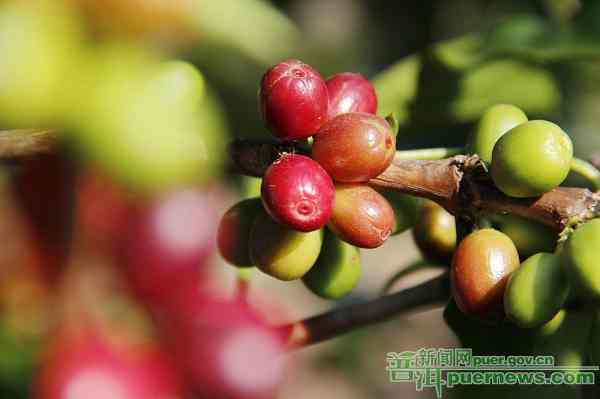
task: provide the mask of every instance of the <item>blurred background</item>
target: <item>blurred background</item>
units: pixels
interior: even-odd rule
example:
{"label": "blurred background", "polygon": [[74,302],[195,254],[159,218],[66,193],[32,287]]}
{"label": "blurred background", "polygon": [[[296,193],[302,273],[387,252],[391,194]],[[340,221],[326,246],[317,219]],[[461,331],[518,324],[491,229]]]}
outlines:
{"label": "blurred background", "polygon": [[[429,1],[329,0],[0,0],[0,129],[60,129],[61,144],[59,153],[0,168],[0,398],[218,398],[217,391],[188,389],[189,385],[207,385],[191,362],[210,364],[210,356],[200,350],[183,366],[180,354],[195,351],[168,343],[172,327],[186,317],[163,320],[164,303],[156,313],[154,296],[170,285],[183,292],[194,273],[223,299],[235,295],[237,270],[220,259],[213,246],[219,217],[239,199],[257,195],[257,180],[235,174],[225,147],[232,138],[268,138],[258,111],[257,89],[265,69],[287,58],[299,58],[317,68],[324,78],[341,71],[359,72],[371,79],[377,91],[381,116],[395,111],[400,123],[398,149],[462,145],[482,110],[495,103],[512,103],[524,109],[529,117],[555,121],[573,138],[576,155],[588,159],[600,150],[600,25],[600,1],[556,0],[435,0]],[[287,367],[275,398],[434,398],[434,391],[416,392],[413,383],[391,384],[385,369],[387,352],[459,345],[438,308],[397,318],[285,356]],[[335,307],[376,298],[391,275],[422,258],[409,231],[389,239],[381,249],[362,251],[362,278],[351,295],[335,303],[317,298],[296,282],[284,283],[257,272],[249,271],[249,302],[272,324],[301,319]],[[425,270],[393,286],[395,291],[441,272],[438,268]],[[161,269],[169,258],[186,273],[157,275],[147,270]],[[110,372],[79,378],[77,372],[91,364],[110,368]],[[254,380],[251,362],[238,372]],[[160,246],[172,239],[180,252]],[[580,394],[574,390],[560,391],[561,398]],[[132,387],[120,389],[114,381],[127,381]],[[236,309],[223,308],[221,314],[236,315]],[[583,184],[573,176],[568,185]],[[446,397],[459,394],[448,389]]]}

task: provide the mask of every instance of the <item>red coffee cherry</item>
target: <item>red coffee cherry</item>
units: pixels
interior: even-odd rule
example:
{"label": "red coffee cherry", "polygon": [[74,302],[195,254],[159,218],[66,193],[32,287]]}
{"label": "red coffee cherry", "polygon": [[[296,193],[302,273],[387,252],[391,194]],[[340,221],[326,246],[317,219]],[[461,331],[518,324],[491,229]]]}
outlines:
{"label": "red coffee cherry", "polygon": [[479,319],[498,319],[504,314],[503,305],[503,298],[506,285],[510,274],[520,266],[517,249],[510,238],[500,231],[488,228],[476,231],[470,234],[461,241],[454,253],[451,269],[451,280],[452,292],[456,303],[463,313]]}
{"label": "red coffee cherry", "polygon": [[266,72],[262,79],[259,93],[261,112],[266,125],[276,137],[286,140],[296,140],[305,138],[314,134],[327,119],[328,103],[328,94],[325,82],[316,70],[299,60],[291,59],[277,64]]}
{"label": "red coffee cherry", "polygon": [[395,217],[393,209],[384,197],[369,186],[357,184],[336,184],[335,203],[329,224],[329,228],[333,231],[343,240],[355,246],[363,248],[376,248],[383,244],[391,234],[395,224]]}
{"label": "red coffee cherry", "polygon": [[[185,295],[185,309],[180,308],[174,312],[165,313],[165,317],[160,320],[161,332],[195,393],[201,398],[259,399],[275,397],[285,375],[285,348],[282,335],[278,329],[268,324],[263,317],[241,301],[233,301],[221,299],[206,293],[197,294],[198,290],[190,295]],[[182,293],[176,293],[175,298]]]}
{"label": "red coffee cherry", "polygon": [[324,124],[319,130],[315,136],[312,148],[312,156],[331,176],[336,181],[346,183],[354,183],[365,182],[381,174],[392,162],[395,152],[396,140],[391,128],[386,120],[378,116],[365,113],[346,113],[338,116]]}
{"label": "red coffee cherry", "polygon": [[96,398],[134,399],[139,398],[182,398],[187,391],[177,365],[158,343],[144,338],[124,339],[118,341],[116,337],[106,335],[91,325],[77,325],[65,328],[52,335],[48,342],[41,364],[34,381],[32,397],[37,399]]}
{"label": "red coffee cherry", "polygon": [[323,227],[329,219],[332,211],[335,189],[331,178],[321,166],[310,158],[302,155],[294,154],[284,154],[267,169],[261,187],[263,205],[272,218],[280,223],[298,231],[309,232]]}
{"label": "red coffee cherry", "polygon": [[369,81],[361,75],[357,73],[341,73],[332,76],[326,81],[329,97],[329,118],[333,118],[340,114],[355,112],[362,112],[375,114],[377,110],[377,99],[375,90]]}
{"label": "red coffee cherry", "polygon": [[123,235],[120,257],[132,288],[145,304],[154,304],[162,301],[176,290],[182,282],[200,278],[203,267],[214,250],[217,233],[218,217],[214,199],[209,193],[195,189],[187,189],[171,193],[136,211],[136,215],[132,216]]}

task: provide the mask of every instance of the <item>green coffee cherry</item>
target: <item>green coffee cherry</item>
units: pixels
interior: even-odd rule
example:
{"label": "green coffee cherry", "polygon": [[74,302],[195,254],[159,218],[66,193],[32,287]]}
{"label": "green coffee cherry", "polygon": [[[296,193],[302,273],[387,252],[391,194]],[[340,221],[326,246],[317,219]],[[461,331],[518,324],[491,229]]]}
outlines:
{"label": "green coffee cherry", "polygon": [[510,237],[517,248],[521,259],[525,259],[534,254],[541,252],[553,252],[558,238],[557,233],[549,227],[533,221],[524,218],[509,214],[503,215],[494,215],[494,226]]}
{"label": "green coffee cherry", "polygon": [[323,239],[323,230],[317,230],[305,233],[289,229],[276,222],[262,209],[255,219],[250,234],[250,256],[252,261],[259,269],[275,278],[285,281],[298,279],[305,275],[315,263],[319,255]]}
{"label": "green coffee cherry", "polygon": [[571,285],[572,292],[575,297],[596,301],[600,300],[600,269],[597,264],[600,258],[600,219],[595,219],[585,223],[574,231],[567,241],[562,252],[564,266]]}
{"label": "green coffee cherry", "polygon": [[495,144],[492,155],[491,172],[492,179],[498,188],[507,195],[519,198],[538,196],[560,185],[568,175],[573,154],[573,146],[569,137],[559,126],[547,121],[535,120],[521,124],[505,133]]}
{"label": "green coffee cherry", "polygon": [[419,203],[418,199],[412,196],[401,194],[395,191],[387,190],[380,193],[382,194],[393,208],[395,216],[395,225],[391,235],[399,234],[411,228],[415,225],[417,212]]}
{"label": "green coffee cherry", "polygon": [[522,263],[520,267],[513,272],[508,282],[504,296],[504,307],[507,317],[520,327],[529,328],[539,326],[551,320],[564,304],[568,293],[568,283],[562,268],[560,256],[549,253],[539,253],[532,256]]}
{"label": "green coffee cherry", "polygon": [[341,240],[333,233],[327,230],[325,233],[325,238],[321,252],[315,264],[303,278],[303,281],[307,288],[317,295],[329,299],[336,299],[349,293],[357,284],[360,274],[360,254],[359,249]]}
{"label": "green coffee cherry", "polygon": [[473,154],[477,154],[486,164],[490,164],[492,160],[492,151],[495,144],[500,137],[509,130],[529,120],[521,109],[515,106],[506,104],[497,104],[487,109],[483,114],[474,130],[469,138],[467,145],[467,151]]}
{"label": "green coffee cherry", "polygon": [[549,355],[554,356],[556,366],[580,366],[584,364],[586,359],[587,346],[591,331],[593,315],[585,311],[568,310],[562,309],[550,321],[539,328],[535,335],[534,349],[533,353],[537,355]]}
{"label": "green coffee cherry", "polygon": [[262,209],[262,203],[260,198],[252,198],[239,202],[228,210],[221,220],[218,231],[217,242],[219,250],[223,258],[232,265],[240,267],[248,267],[252,265],[249,249],[249,243],[250,231],[254,220],[258,214]]}
{"label": "green coffee cherry", "polygon": [[449,263],[456,245],[457,240],[455,218],[443,208],[432,201],[426,200],[422,202],[417,215],[417,220],[412,231],[414,240],[424,257],[431,260],[445,264]]}

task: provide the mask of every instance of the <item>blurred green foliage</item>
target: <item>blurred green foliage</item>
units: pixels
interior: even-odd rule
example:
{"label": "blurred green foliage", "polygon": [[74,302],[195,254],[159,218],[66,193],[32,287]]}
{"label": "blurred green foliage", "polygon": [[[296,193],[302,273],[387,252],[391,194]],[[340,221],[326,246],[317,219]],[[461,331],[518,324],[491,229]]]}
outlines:
{"label": "blurred green foliage", "polygon": [[[462,145],[473,123],[488,106],[501,102],[518,105],[532,118],[555,120],[572,136],[577,154],[585,157],[600,149],[598,126],[600,119],[600,1],[596,0],[445,0],[392,2],[383,0],[197,0],[185,15],[192,36],[185,45],[173,47],[160,43],[120,37],[107,39],[59,1],[0,1],[0,128],[65,126],[82,160],[100,165],[114,176],[143,190],[158,191],[170,188],[171,183],[206,182],[223,174],[224,145],[231,136],[264,137],[268,134],[261,121],[255,96],[264,68],[290,57],[300,58],[318,68],[325,77],[343,70],[363,73],[373,81],[378,93],[380,115],[395,112],[400,124],[398,147]],[[473,346],[508,345],[505,338],[524,334],[509,325],[473,327],[473,321],[462,319],[449,308],[446,315],[459,337]],[[28,380],[29,355],[19,350],[19,344],[0,330],[0,384],[21,387],[21,379]],[[359,332],[339,341],[337,352],[328,356],[328,365],[361,373],[361,353],[375,335]],[[248,196],[258,196],[260,180],[242,180]],[[184,64],[179,73],[161,75],[176,58],[196,65]],[[17,393],[0,391],[1,397],[13,397]],[[567,389],[561,397],[570,397],[574,391]],[[497,395],[515,394],[501,389]],[[489,392],[477,391],[477,398]]]}

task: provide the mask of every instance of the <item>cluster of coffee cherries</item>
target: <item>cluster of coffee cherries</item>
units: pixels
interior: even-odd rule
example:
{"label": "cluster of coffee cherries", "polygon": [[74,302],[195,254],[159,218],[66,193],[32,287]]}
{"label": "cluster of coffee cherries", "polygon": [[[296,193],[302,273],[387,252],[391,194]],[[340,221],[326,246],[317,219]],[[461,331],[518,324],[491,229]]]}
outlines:
{"label": "cluster of coffee cherries", "polygon": [[387,120],[376,115],[377,99],[374,88],[363,76],[353,73],[339,73],[325,81],[314,68],[300,61],[291,59],[271,67],[262,78],[259,95],[261,113],[267,127],[278,140],[310,145],[310,157],[297,153],[283,153],[266,169],[261,186],[261,198],[247,199],[233,206],[223,217],[219,230],[218,242],[221,254],[229,263],[241,267],[254,265],[267,274],[284,281],[302,278],[308,289],[323,297],[336,298],[346,294],[356,285],[360,271],[358,248],[377,248],[392,234],[396,224],[394,210],[383,196],[365,183],[382,173],[391,163],[395,153],[395,133]]}
{"label": "cluster of coffee cherries", "polygon": [[[559,354],[557,361],[571,365],[582,365],[591,346],[600,349],[600,342],[593,343],[595,335],[592,331],[600,327],[600,320],[594,306],[600,299],[600,272],[597,263],[600,258],[600,220],[595,219],[576,226],[559,238],[559,232],[513,215],[485,215],[485,227],[474,230],[460,241],[453,252],[451,264],[451,282],[453,301],[447,311],[451,315],[453,305],[471,320],[506,323],[532,331],[536,341],[531,347],[536,354],[545,353]],[[524,112],[515,106],[502,104],[491,107],[483,115],[469,139],[467,149],[480,157],[491,170],[491,178],[495,186],[506,195],[518,198],[535,198],[559,186],[569,173],[573,152],[571,140],[558,126],[550,122],[539,120],[529,121]],[[579,334],[577,340],[573,340],[573,332]],[[583,346],[576,351],[573,346]]]}

